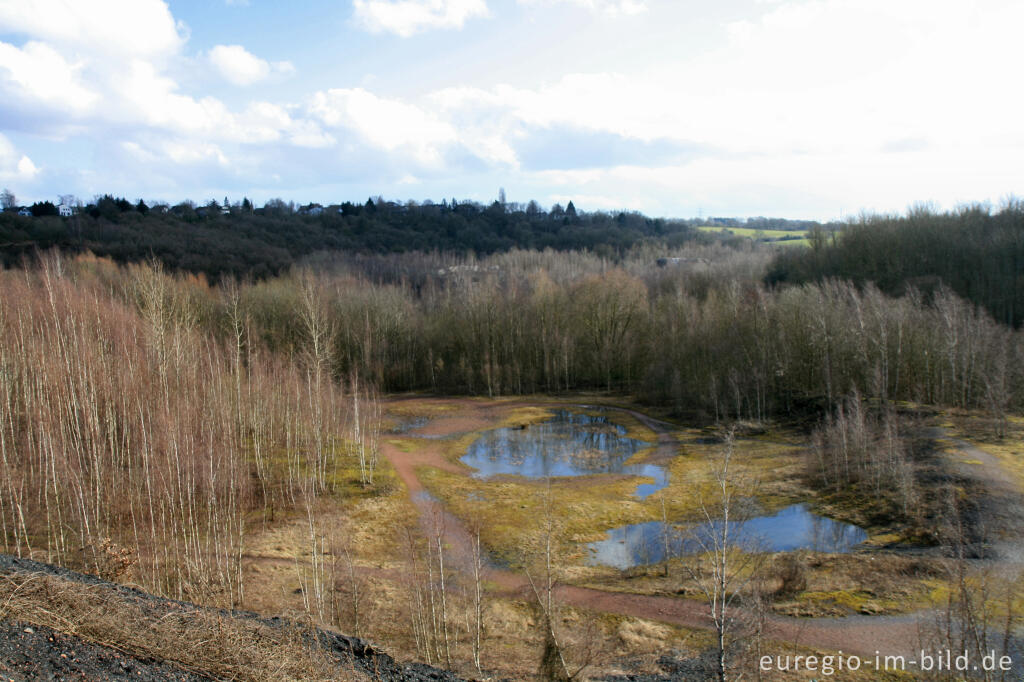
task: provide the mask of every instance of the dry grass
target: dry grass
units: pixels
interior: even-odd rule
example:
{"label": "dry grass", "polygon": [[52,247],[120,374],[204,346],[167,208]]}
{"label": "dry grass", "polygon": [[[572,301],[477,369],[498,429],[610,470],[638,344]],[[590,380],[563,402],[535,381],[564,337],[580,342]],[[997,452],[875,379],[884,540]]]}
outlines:
{"label": "dry grass", "polygon": [[909,613],[931,606],[934,591],[940,583],[939,567],[934,559],[888,555],[822,555],[811,553],[799,555],[798,559],[805,568],[806,586],[796,594],[776,602],[774,610],[787,615],[808,616],[885,615]]}
{"label": "dry grass", "polygon": [[1024,493],[1024,417],[1009,416],[1004,427],[1005,433],[1000,436],[996,434],[996,426],[993,419],[985,413],[976,411],[954,410],[949,413],[949,425],[953,435],[968,441],[980,449],[996,458],[1003,469],[1010,474],[1020,490]]}
{"label": "dry grass", "polygon": [[359,680],[368,678],[353,669],[345,670],[320,647],[311,643],[308,629],[297,625],[271,626],[255,620],[233,618],[222,613],[168,603],[161,606],[123,597],[107,586],[84,584],[51,576],[34,574],[0,576],[0,617],[48,627],[135,656],[169,662],[194,672],[231,680]]}
{"label": "dry grass", "polygon": [[[943,588],[940,564],[933,559],[887,555],[833,555],[802,552],[791,554],[779,554],[768,560],[760,573],[764,588],[773,594],[783,588],[784,575],[791,560],[799,562],[805,582],[788,594],[776,593],[773,608],[779,614],[802,617],[839,617],[851,615],[892,615],[910,613],[932,607],[940,599]],[[669,564],[669,577],[664,575],[661,567],[639,567],[625,573],[610,573],[589,583],[591,587],[643,595],[674,595],[699,596],[698,588],[678,566],[678,560]],[[692,556],[689,561],[700,559]]]}

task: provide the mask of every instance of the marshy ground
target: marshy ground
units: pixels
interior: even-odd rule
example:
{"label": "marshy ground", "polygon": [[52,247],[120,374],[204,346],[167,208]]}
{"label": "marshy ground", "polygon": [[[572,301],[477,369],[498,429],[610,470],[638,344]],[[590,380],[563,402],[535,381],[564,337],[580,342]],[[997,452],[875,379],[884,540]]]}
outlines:
{"label": "marshy ground", "polygon": [[[377,493],[317,507],[317,522],[346,536],[345,557],[330,556],[343,587],[359,593],[360,614],[340,612],[341,628],[352,627],[400,656],[416,656],[416,645],[409,631],[410,556],[417,538],[439,536],[457,589],[465,589],[473,536],[478,533],[486,552],[483,667],[493,675],[516,677],[535,670],[541,641],[527,573],[535,565],[543,519],[555,519],[558,599],[569,646],[587,652],[591,673],[615,673],[628,661],[633,671],[658,670],[657,659],[669,651],[679,659],[697,656],[712,641],[705,606],[677,557],[665,563],[618,569],[589,561],[585,544],[601,539],[614,527],[666,519],[677,524],[698,518],[710,460],[723,447],[716,431],[679,426],[650,416],[629,405],[609,405],[590,397],[570,401],[455,399],[403,397],[386,400],[379,469],[384,486]],[[757,505],[769,514],[799,502],[822,514],[864,526],[868,540],[846,555],[803,550],[765,555],[759,574],[759,587],[774,596],[762,622],[763,646],[773,651],[842,651],[871,654],[881,646],[892,652],[915,651],[922,643],[921,629],[931,627],[950,590],[947,561],[896,524],[876,524],[862,506],[820,496],[804,483],[803,462],[808,436],[797,429],[751,428],[739,431],[734,445],[738,472],[755,487]],[[611,425],[594,428],[643,443],[626,463],[656,465],[668,473],[667,487],[643,498],[635,493],[648,479],[624,472],[536,479],[508,474],[481,477],[460,460],[483,433],[501,429],[526,429],[565,409],[606,417]],[[1024,425],[1011,420],[1007,437],[988,442],[977,419],[964,414],[931,416],[922,426],[935,441],[939,459],[951,459],[970,474],[962,479],[984,498],[986,480],[996,499],[979,503],[979,508],[1000,509],[1020,496],[1021,450],[1014,445]],[[303,611],[303,577],[311,560],[308,518],[304,516],[265,522],[248,544],[245,564],[247,601],[261,612]],[[1001,548],[1018,546],[1009,514],[1002,514]],[[799,565],[798,585],[782,585],[794,562]],[[456,659],[467,661],[469,643],[463,634]]]}

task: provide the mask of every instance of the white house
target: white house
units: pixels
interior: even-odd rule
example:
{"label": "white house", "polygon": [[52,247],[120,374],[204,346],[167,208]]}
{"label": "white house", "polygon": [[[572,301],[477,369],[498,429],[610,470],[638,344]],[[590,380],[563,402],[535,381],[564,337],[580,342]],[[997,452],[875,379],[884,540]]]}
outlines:
{"label": "white house", "polygon": [[62,217],[71,217],[73,214],[73,208],[68,205],[62,204],[58,207],[59,215]]}

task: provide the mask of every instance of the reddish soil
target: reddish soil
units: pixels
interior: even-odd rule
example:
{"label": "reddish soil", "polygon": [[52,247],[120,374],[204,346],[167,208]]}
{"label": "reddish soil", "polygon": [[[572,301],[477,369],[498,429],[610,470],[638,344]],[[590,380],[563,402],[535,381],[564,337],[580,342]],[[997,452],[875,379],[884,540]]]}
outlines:
{"label": "reddish soil", "polygon": [[422,466],[430,466],[451,473],[466,474],[469,470],[465,467],[453,463],[442,455],[440,444],[427,442],[415,452],[411,453],[402,451],[385,439],[381,445],[381,451],[395,469],[399,477],[415,500],[418,493],[424,492],[424,488],[415,473],[415,469]]}
{"label": "reddish soil", "polygon": [[[768,637],[805,646],[873,657],[879,648],[885,654],[911,654],[919,649],[921,640],[918,617],[912,616],[873,616],[838,618],[795,618],[770,615],[765,626]],[[639,595],[564,585],[559,587],[556,594],[566,604],[587,610],[620,614],[694,628],[713,628],[706,604],[693,600],[668,596]],[[395,468],[421,512],[422,528],[429,538],[437,531],[434,519],[443,518],[442,531],[447,542],[453,549],[453,558],[469,556],[472,536],[462,520],[443,510],[443,505],[427,495],[415,472],[416,467],[425,465],[456,473],[466,473],[465,469],[444,458],[439,447],[426,443],[417,453],[406,453],[385,442],[382,451]],[[650,456],[651,462],[664,461],[676,455],[678,444],[670,426],[633,410],[609,407],[627,412],[657,434],[657,446]],[[529,599],[531,590],[527,577],[518,573],[493,567],[488,572],[487,579],[495,583],[503,595]],[[430,435],[435,437],[466,432],[468,424],[481,421],[475,414],[470,420],[443,418],[431,424]],[[540,403],[510,402],[495,406],[501,409],[520,406],[548,406]],[[478,415],[480,405],[467,402],[467,408]],[[426,427],[416,431],[427,433]]]}
{"label": "reddish soil", "polygon": [[439,417],[432,419],[425,425],[408,433],[412,436],[432,438],[448,436],[457,433],[464,433],[488,428],[491,424],[488,420],[467,416],[457,417]]}

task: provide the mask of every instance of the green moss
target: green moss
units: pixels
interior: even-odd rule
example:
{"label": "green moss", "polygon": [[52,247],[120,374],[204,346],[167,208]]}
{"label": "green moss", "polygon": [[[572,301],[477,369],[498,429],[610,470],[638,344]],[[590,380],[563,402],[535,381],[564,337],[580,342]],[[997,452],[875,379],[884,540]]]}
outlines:
{"label": "green moss", "polygon": [[385,441],[403,453],[408,453],[416,451],[421,446],[414,439],[408,438],[390,438]]}
{"label": "green moss", "polygon": [[823,604],[836,606],[852,614],[859,613],[872,615],[892,612],[900,607],[899,602],[891,599],[880,599],[870,592],[849,590],[838,590],[825,592],[804,592],[799,599]]}
{"label": "green moss", "polygon": [[553,410],[544,408],[543,407],[515,407],[497,421],[492,428],[515,427],[524,427],[529,425],[543,422],[549,419],[553,416]]}

